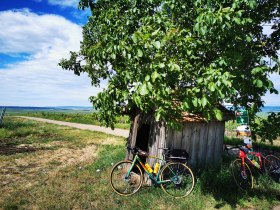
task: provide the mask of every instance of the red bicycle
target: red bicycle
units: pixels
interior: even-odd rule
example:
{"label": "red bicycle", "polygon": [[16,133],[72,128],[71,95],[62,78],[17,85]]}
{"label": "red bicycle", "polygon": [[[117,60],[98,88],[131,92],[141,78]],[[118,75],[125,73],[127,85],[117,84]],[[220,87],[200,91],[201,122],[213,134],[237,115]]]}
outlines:
{"label": "red bicycle", "polygon": [[233,148],[239,148],[239,153],[238,158],[233,161],[231,165],[232,173],[235,181],[239,188],[243,190],[247,190],[248,189],[252,190],[254,186],[254,178],[251,171],[251,168],[255,168],[260,172],[264,172],[268,175],[270,175],[280,169],[280,159],[274,155],[270,155],[264,156],[259,152],[252,152],[251,149],[246,146],[237,146]]}

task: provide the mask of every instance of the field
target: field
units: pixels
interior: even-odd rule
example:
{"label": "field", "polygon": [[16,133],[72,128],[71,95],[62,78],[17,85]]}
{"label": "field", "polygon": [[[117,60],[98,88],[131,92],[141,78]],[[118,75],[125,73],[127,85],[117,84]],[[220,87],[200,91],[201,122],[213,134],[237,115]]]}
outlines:
{"label": "field", "polygon": [[263,176],[256,177],[256,189],[252,192],[241,192],[236,188],[229,170],[230,160],[226,157],[220,170],[209,170],[202,173],[196,173],[196,185],[194,191],[185,199],[174,199],[164,194],[159,187],[143,187],[138,194],[128,197],[121,197],[113,193],[109,184],[109,173],[113,164],[124,158],[125,150],[125,139],[96,132],[78,130],[72,128],[36,122],[12,117],[6,117],[4,125],[0,130],[0,208],[7,209],[246,209],[269,209],[280,204],[280,186],[270,179]]}
{"label": "field", "polygon": [[[12,116],[26,116],[44,118],[48,119],[64,121],[69,122],[80,123],[87,124],[100,125],[100,121],[98,119],[97,113],[95,112],[87,113],[89,112],[80,112],[68,110],[69,111],[38,111],[12,111],[8,110],[7,115]],[[117,118],[117,122],[115,126],[116,128],[129,129],[130,125],[130,120],[128,116],[120,116]]]}

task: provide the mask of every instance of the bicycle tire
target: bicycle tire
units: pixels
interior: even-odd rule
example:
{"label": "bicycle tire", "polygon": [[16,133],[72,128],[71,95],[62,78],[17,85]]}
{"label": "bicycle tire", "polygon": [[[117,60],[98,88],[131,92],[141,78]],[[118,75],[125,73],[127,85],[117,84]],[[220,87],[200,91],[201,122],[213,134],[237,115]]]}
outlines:
{"label": "bicycle tire", "polygon": [[278,170],[280,167],[280,158],[277,157],[273,155],[267,155],[266,157],[265,155],[264,162],[264,168],[266,173],[270,175],[273,171]]}
{"label": "bicycle tire", "polygon": [[191,193],[194,187],[195,182],[194,180],[194,176],[192,171],[186,164],[174,162],[171,162],[162,168],[160,176],[160,181],[165,183],[161,183],[161,188],[162,188],[164,192],[176,198],[181,198],[185,197]]}
{"label": "bicycle tire", "polygon": [[241,159],[236,159],[232,162],[231,166],[232,170],[232,174],[234,178],[235,182],[240,189],[245,190],[252,190],[254,186],[253,181],[254,183],[254,179],[251,171],[247,163],[244,163],[244,170],[243,168]]}
{"label": "bicycle tire", "polygon": [[116,193],[123,196],[126,196],[134,194],[141,188],[143,181],[143,174],[141,168],[136,164],[135,163],[130,173],[129,174],[127,173],[129,169],[130,169],[132,165],[132,161],[127,160],[125,161],[121,161],[114,165],[111,172],[110,177],[110,183],[113,190]]}

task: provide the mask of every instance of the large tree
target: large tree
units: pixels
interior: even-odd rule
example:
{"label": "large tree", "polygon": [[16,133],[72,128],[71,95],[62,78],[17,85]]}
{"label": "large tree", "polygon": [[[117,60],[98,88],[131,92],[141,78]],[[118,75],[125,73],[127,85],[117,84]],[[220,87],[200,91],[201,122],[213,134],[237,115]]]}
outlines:
{"label": "large tree", "polygon": [[[92,85],[97,86],[104,80],[108,83],[107,87],[96,96],[90,97],[91,101],[99,111],[102,120],[108,126],[113,126],[117,115],[122,114],[124,104],[127,110],[137,110],[153,113],[156,119],[163,119],[172,125],[181,116],[182,112],[199,113],[208,119],[214,118],[221,119],[222,113],[216,106],[221,103],[226,102],[252,109],[254,115],[264,103],[261,98],[266,92],[278,93],[269,78],[270,73],[279,72],[279,59],[277,53],[280,47],[279,36],[279,1],[273,0],[221,0],[217,1],[203,0],[113,0],[81,0],[78,6],[82,9],[89,7],[92,14],[83,28],[83,39],[79,52],[71,52],[70,59],[64,59],[59,63],[64,69],[73,70],[76,75],[86,72],[92,80]],[[263,25],[269,25],[270,30],[269,34],[264,32]]]}

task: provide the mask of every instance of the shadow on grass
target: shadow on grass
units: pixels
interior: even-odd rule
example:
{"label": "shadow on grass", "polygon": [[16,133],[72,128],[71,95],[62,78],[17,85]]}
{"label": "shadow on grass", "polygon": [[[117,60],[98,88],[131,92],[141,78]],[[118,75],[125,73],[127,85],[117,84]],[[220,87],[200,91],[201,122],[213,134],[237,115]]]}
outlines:
{"label": "shadow on grass", "polygon": [[18,146],[19,145],[9,144],[3,144],[1,145],[0,146],[0,155],[11,155],[19,153],[30,153],[35,152],[39,150],[46,150],[46,148],[39,148],[26,145]]}
{"label": "shadow on grass", "polygon": [[203,194],[211,194],[219,203],[214,207],[220,209],[227,204],[234,208],[235,208],[244,200],[250,201],[256,198],[267,201],[270,203],[280,200],[280,190],[272,187],[271,184],[274,181],[264,175],[254,174],[254,185],[257,184],[257,186],[251,191],[246,191],[239,189],[235,183],[230,170],[230,163],[226,161],[223,165],[221,169],[211,170],[207,170],[198,175],[197,178],[198,181],[197,184]]}

